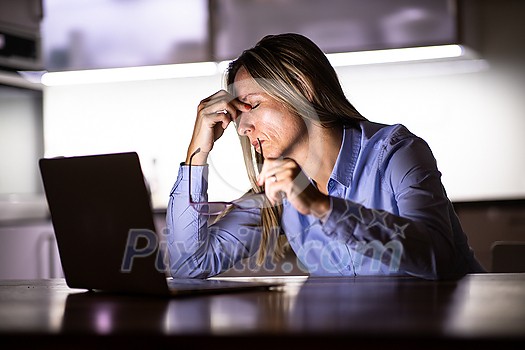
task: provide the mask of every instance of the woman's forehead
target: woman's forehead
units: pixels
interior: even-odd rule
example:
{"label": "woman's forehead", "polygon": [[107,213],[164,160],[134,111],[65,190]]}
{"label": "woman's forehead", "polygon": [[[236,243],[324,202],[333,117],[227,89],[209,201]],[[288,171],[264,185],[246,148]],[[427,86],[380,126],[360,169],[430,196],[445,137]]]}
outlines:
{"label": "woman's forehead", "polygon": [[233,85],[233,91],[236,97],[243,98],[253,95],[259,95],[265,93],[265,92],[262,88],[256,81],[248,72],[244,67],[241,67],[236,74]]}

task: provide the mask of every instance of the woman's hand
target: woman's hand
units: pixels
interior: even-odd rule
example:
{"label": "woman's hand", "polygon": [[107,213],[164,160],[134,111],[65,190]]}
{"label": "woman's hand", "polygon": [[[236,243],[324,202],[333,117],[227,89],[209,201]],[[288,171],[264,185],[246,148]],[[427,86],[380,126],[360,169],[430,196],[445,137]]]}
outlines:
{"label": "woman's hand", "polygon": [[236,99],[230,94],[224,90],[221,90],[216,93],[201,101],[198,107],[197,114],[192,137],[187,154],[186,163],[189,163],[189,159],[192,153],[199,147],[201,151],[193,157],[192,164],[201,165],[206,163],[208,154],[213,147],[215,141],[221,137],[231,121],[236,120],[240,113],[251,110],[251,106]]}
{"label": "woman's hand", "polygon": [[288,158],[282,159],[265,159],[264,164],[258,179],[258,186],[264,185],[266,195],[273,206],[282,201],[284,195],[292,206],[302,214],[307,215],[313,215],[318,218],[322,218],[327,214],[330,209],[330,197],[320,192],[310,181],[297,163],[293,160]]}

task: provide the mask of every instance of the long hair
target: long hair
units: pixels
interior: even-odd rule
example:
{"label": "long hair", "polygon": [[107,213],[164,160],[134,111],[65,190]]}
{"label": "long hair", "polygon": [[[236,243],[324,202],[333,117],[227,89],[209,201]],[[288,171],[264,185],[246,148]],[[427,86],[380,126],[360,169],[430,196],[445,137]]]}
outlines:
{"label": "long hair", "polygon": [[[293,33],[264,36],[254,47],[244,51],[239,57],[231,62],[226,72],[225,81],[228,91],[236,97],[233,84],[237,73],[242,66],[270,96],[284,105],[290,112],[327,128],[336,127],[357,127],[360,121],[366,120],[347,99],[340,84],[337,74],[320,48],[307,37]],[[262,265],[270,252],[275,259],[283,257],[288,246],[286,236],[281,234],[280,224],[283,206],[262,207],[261,217],[262,235],[256,263]],[[240,135],[240,141],[248,174],[253,192],[258,193],[264,190],[256,184],[256,167],[263,162],[259,153],[254,152],[247,137]]]}

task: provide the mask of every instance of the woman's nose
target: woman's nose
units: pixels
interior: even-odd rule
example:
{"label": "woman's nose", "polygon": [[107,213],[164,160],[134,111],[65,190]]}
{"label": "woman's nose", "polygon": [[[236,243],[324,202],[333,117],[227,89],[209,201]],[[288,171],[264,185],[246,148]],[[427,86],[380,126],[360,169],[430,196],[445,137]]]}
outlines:
{"label": "woman's nose", "polygon": [[244,136],[248,134],[249,133],[253,132],[254,128],[254,126],[250,118],[247,113],[242,113],[238,116],[237,123],[237,131],[239,135]]}

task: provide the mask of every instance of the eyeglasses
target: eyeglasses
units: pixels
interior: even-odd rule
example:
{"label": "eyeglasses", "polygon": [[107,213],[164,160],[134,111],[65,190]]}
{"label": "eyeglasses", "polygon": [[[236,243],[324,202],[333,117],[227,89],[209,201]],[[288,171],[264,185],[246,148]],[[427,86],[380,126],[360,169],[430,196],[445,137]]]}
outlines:
{"label": "eyeglasses", "polygon": [[[204,202],[193,202],[191,194],[191,178],[192,160],[194,156],[200,152],[200,148],[197,148],[191,155],[189,161],[189,189],[188,193],[189,197],[189,205],[199,213],[205,215],[213,216],[218,215],[231,208],[234,208],[240,210],[250,210],[262,208],[266,202],[266,196],[263,191],[262,193],[249,194],[235,200],[227,202],[226,201]],[[261,142],[257,139],[262,158],[264,159]]]}

